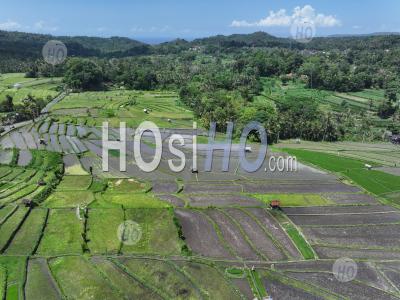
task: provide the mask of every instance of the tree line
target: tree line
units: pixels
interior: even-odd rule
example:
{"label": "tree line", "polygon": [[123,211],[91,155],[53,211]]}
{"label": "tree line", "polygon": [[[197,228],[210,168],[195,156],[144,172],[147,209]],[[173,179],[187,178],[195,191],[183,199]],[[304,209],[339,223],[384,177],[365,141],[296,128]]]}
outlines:
{"label": "tree line", "polygon": [[[374,125],[367,121],[368,115],[363,111],[358,112],[346,111],[342,113],[322,111],[317,100],[311,97],[283,95],[279,102],[264,96],[261,78],[268,77],[279,78],[284,83],[290,80],[301,80],[308,88],[344,92],[352,92],[370,88],[385,89],[385,100],[379,104],[377,115],[383,119],[394,118],[398,115],[397,96],[399,92],[399,37],[337,38],[344,42],[345,47],[334,39],[318,39],[306,46],[294,44],[286,39],[279,39],[260,33],[250,35],[240,35],[228,37],[217,37],[189,42],[181,40],[154,46],[149,54],[113,58],[101,56],[86,57],[71,57],[62,65],[55,68],[49,66],[39,59],[31,61],[26,73],[29,77],[52,76],[63,76],[65,84],[70,88],[77,91],[115,89],[119,88],[143,90],[173,90],[178,92],[182,103],[193,110],[196,117],[206,129],[210,121],[217,121],[219,131],[225,130],[226,121],[234,121],[237,125],[237,133],[250,119],[262,122],[269,131],[271,142],[283,138],[298,138],[332,141],[349,138],[371,129]],[[353,119],[359,120],[358,132],[354,132]],[[380,46],[376,45],[377,40],[381,41]]]}

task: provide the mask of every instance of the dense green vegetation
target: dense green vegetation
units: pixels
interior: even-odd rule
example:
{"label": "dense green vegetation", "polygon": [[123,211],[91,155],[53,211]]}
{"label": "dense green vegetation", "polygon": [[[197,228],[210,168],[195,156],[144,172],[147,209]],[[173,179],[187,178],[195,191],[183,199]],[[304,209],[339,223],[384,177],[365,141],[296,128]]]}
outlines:
{"label": "dense green vegetation", "polygon": [[4,267],[0,266],[0,298],[1,296],[3,300],[4,299],[6,294],[7,286],[7,271]]}
{"label": "dense green vegetation", "polygon": [[96,299],[100,298],[107,299],[111,299],[115,298],[117,294],[106,281],[97,271],[93,265],[89,263],[87,259],[83,257],[61,257],[50,260],[49,264],[51,271],[57,279],[57,283],[59,284],[61,289],[64,294],[68,294],[70,298],[81,299]]}
{"label": "dense green vegetation", "polygon": [[0,193],[0,203],[3,204],[15,203],[23,198],[34,201],[38,203],[42,202],[55,188],[59,182],[63,172],[63,167],[60,153],[58,153],[43,151],[33,151],[32,160],[30,164],[26,168],[15,166],[1,166],[2,176],[0,176],[3,183]]}
{"label": "dense green vegetation", "polygon": [[77,124],[83,124],[91,126],[101,126],[103,121],[108,121],[111,127],[119,127],[120,122],[126,122],[128,127],[136,127],[143,121],[151,121],[161,127],[170,128],[188,128],[192,127],[193,113],[181,104],[178,99],[178,94],[171,92],[157,92],[155,91],[147,92],[124,90],[115,90],[111,91],[71,93],[64,100],[53,106],[51,110],[53,118],[61,122]]}
{"label": "dense green vegetation", "polygon": [[62,89],[61,84],[61,78],[30,78],[22,73],[11,73],[7,74],[0,74],[0,111],[1,123],[4,125],[26,120],[37,118],[44,106],[60,94]]}
{"label": "dense green vegetation", "polygon": [[[310,151],[297,149],[284,149],[289,153],[296,156],[299,160],[316,166],[331,172],[334,172],[351,180],[369,192],[384,197],[400,190],[400,177],[375,170],[368,170],[365,165],[366,164],[374,165],[375,164],[367,161],[358,160],[330,154]],[[395,200],[394,202],[399,202]]]}
{"label": "dense green vegetation", "polygon": [[[154,46],[145,45],[136,41],[120,38],[105,39],[82,37],[73,38],[59,37],[66,43],[72,58],[62,65],[52,70],[39,60],[37,48],[48,40],[50,36],[1,32],[0,40],[4,41],[4,54],[13,57],[6,66],[0,67],[0,71],[21,71],[21,64],[12,68],[16,61],[30,59],[30,64],[22,65],[28,77],[63,76],[66,85],[76,91],[97,90],[148,90],[165,89],[179,93],[180,102],[193,111],[194,117],[200,120],[203,127],[208,128],[210,121],[216,121],[218,130],[224,131],[226,121],[235,121],[237,135],[249,120],[259,121],[267,128],[271,143],[281,138],[299,138],[317,141],[332,141],[354,139],[380,140],[387,129],[395,133],[399,131],[397,102],[400,85],[398,81],[399,72],[397,68],[399,36],[375,36],[339,38],[317,38],[306,46],[287,39],[277,38],[261,32],[248,35],[219,36],[187,42],[179,40]],[[34,85],[29,92],[6,90],[0,93],[0,111],[17,113],[4,119],[8,122],[35,118],[46,100],[55,95],[54,87],[42,87],[40,94],[34,91]],[[107,118],[135,118],[135,114],[123,114],[110,107],[101,109],[100,116]],[[11,53],[11,49],[17,43],[25,45],[24,50]],[[11,82],[31,85],[33,78]],[[135,96],[126,101],[135,106]],[[163,127],[166,120],[160,120]]]}

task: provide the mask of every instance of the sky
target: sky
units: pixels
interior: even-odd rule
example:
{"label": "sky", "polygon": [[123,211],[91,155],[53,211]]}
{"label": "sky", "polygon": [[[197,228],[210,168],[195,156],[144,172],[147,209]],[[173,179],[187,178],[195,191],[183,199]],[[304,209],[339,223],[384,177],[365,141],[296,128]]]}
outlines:
{"label": "sky", "polygon": [[315,35],[322,36],[337,34],[363,34],[377,32],[400,32],[400,0],[311,0],[303,1],[281,0],[149,0],[142,1],[130,0],[24,0],[15,1],[0,0],[0,29],[4,30],[43,33],[49,33],[55,35],[83,35],[108,37],[113,36],[121,36],[145,40],[181,38],[189,39],[220,34],[247,33],[258,31],[264,31],[277,36],[290,36],[293,22],[299,19],[306,19],[315,25]]}

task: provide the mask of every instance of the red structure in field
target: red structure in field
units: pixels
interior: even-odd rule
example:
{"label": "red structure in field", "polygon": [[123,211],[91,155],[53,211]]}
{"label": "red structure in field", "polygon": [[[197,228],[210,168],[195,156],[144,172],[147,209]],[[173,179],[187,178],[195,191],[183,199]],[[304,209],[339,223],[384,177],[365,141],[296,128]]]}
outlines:
{"label": "red structure in field", "polygon": [[281,209],[280,205],[280,201],[278,200],[272,200],[270,204],[271,208],[274,209]]}

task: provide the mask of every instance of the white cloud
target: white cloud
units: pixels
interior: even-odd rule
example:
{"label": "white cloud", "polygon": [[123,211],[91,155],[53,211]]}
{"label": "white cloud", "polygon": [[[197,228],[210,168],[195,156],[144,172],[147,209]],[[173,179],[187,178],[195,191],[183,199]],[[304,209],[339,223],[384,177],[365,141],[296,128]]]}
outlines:
{"label": "white cloud", "polygon": [[138,33],[145,32],[144,28],[140,27],[134,27],[129,31],[136,33]]}
{"label": "white cloud", "polygon": [[3,23],[0,23],[0,30],[7,30],[9,31],[21,29],[23,27],[20,23],[10,20],[7,21]]}
{"label": "white cloud", "polygon": [[162,33],[170,31],[172,28],[169,26],[168,25],[161,27],[153,26],[149,28],[138,27],[134,27],[130,29],[131,32],[136,33]]}
{"label": "white cloud", "polygon": [[278,27],[276,26],[285,27],[289,27],[293,22],[302,21],[314,22],[315,26],[326,27],[341,26],[341,21],[336,18],[335,16],[322,14],[323,13],[317,13],[315,9],[310,5],[306,5],[303,7],[295,7],[292,14],[288,15],[285,9],[281,9],[276,12],[270,11],[267,17],[255,22],[251,22],[244,20],[239,21],[235,20],[231,23],[231,27]]}
{"label": "white cloud", "polygon": [[58,30],[58,27],[56,26],[52,26],[48,25],[45,21],[40,20],[33,25],[33,29],[39,31],[50,32],[54,32]]}

